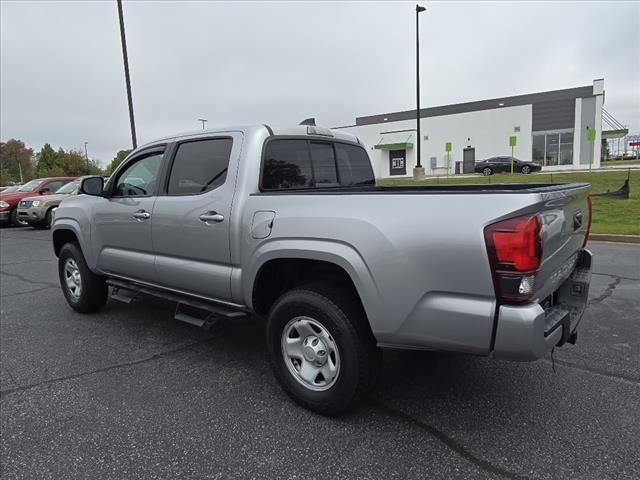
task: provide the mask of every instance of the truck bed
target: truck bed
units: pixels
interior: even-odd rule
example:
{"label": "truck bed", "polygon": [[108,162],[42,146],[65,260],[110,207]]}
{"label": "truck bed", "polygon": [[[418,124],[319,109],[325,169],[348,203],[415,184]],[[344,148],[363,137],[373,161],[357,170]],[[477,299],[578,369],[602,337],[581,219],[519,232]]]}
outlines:
{"label": "truck bed", "polygon": [[586,188],[591,185],[587,183],[563,183],[559,184],[543,183],[515,183],[513,184],[472,184],[468,185],[462,184],[409,186],[383,186],[373,185],[350,187],[331,187],[307,189],[292,189],[277,191],[260,192],[254,195],[293,195],[297,194],[308,195],[324,194],[335,195],[372,194],[372,193],[387,194],[477,194],[485,193],[500,194],[527,193],[547,193]]}

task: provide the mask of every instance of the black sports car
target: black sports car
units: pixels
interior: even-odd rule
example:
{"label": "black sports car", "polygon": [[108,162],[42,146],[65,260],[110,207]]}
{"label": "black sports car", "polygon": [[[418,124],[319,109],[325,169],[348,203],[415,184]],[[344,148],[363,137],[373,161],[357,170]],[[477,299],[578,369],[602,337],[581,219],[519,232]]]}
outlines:
{"label": "black sports car", "polygon": [[[476,173],[481,173],[485,175],[491,175],[495,173],[506,172],[511,173],[511,157],[505,156],[500,157],[493,157],[476,163],[474,169]],[[529,173],[541,170],[541,165],[536,163],[523,161],[516,158],[513,158],[514,164],[513,169],[514,173],[530,174]]]}

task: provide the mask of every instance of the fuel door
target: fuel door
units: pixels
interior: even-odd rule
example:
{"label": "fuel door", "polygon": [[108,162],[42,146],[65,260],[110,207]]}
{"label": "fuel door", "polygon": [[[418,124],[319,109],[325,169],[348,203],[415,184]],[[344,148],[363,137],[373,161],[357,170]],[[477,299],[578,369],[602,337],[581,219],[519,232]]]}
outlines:
{"label": "fuel door", "polygon": [[272,231],[273,223],[275,216],[275,211],[256,211],[254,214],[252,223],[251,232],[252,238],[257,239],[263,239],[268,237]]}

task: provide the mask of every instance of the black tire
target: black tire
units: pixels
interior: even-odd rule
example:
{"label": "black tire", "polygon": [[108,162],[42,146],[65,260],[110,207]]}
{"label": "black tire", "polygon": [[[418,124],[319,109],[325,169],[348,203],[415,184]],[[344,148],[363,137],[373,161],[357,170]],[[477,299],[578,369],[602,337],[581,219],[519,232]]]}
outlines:
{"label": "black tire", "polygon": [[[284,294],[276,301],[269,315],[267,327],[267,346],[270,360],[275,376],[285,391],[294,401],[311,410],[324,415],[337,415],[354,406],[364,398],[377,381],[381,366],[381,353],[370,330],[366,316],[359,302],[347,288],[340,289],[323,285],[309,285],[299,287]],[[318,323],[328,331],[329,337],[336,345],[339,353],[339,368],[333,384],[326,390],[314,391],[298,380],[288,364],[292,359],[285,359],[284,350],[282,345],[285,328],[298,317],[307,317]]]}
{"label": "black tire", "polygon": [[24,227],[28,225],[26,222],[23,222],[18,219],[17,208],[17,207],[11,211],[10,216],[10,220],[9,224],[12,226],[20,227]]}
{"label": "black tire", "polygon": [[[108,287],[104,277],[94,274],[88,267],[78,243],[67,243],[61,248],[59,256],[58,265],[60,284],[66,299],[70,306],[75,310],[81,313],[91,313],[100,310],[106,303],[108,296]],[[79,280],[80,290],[77,296],[73,293],[67,283],[67,277],[66,266],[69,261],[73,262],[79,274]]]}
{"label": "black tire", "polygon": [[488,176],[492,175],[493,173],[492,169],[489,167],[484,167],[482,170],[483,175]]}
{"label": "black tire", "polygon": [[524,165],[521,169],[522,174],[527,174],[531,173],[531,167]]}
{"label": "black tire", "polygon": [[42,228],[49,229],[51,228],[52,222],[52,209],[49,209],[46,213],[44,223]]}

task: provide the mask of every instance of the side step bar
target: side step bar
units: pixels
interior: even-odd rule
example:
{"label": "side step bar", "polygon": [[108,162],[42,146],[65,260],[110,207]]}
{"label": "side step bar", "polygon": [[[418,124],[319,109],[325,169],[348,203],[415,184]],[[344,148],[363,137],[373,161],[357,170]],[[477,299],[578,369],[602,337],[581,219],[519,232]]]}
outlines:
{"label": "side step bar", "polygon": [[111,298],[115,300],[130,304],[142,294],[150,295],[177,303],[174,318],[177,320],[206,329],[211,328],[219,319],[231,319],[246,318],[249,314],[248,312],[221,305],[189,298],[170,292],[114,279],[107,279],[107,284],[113,287]]}

